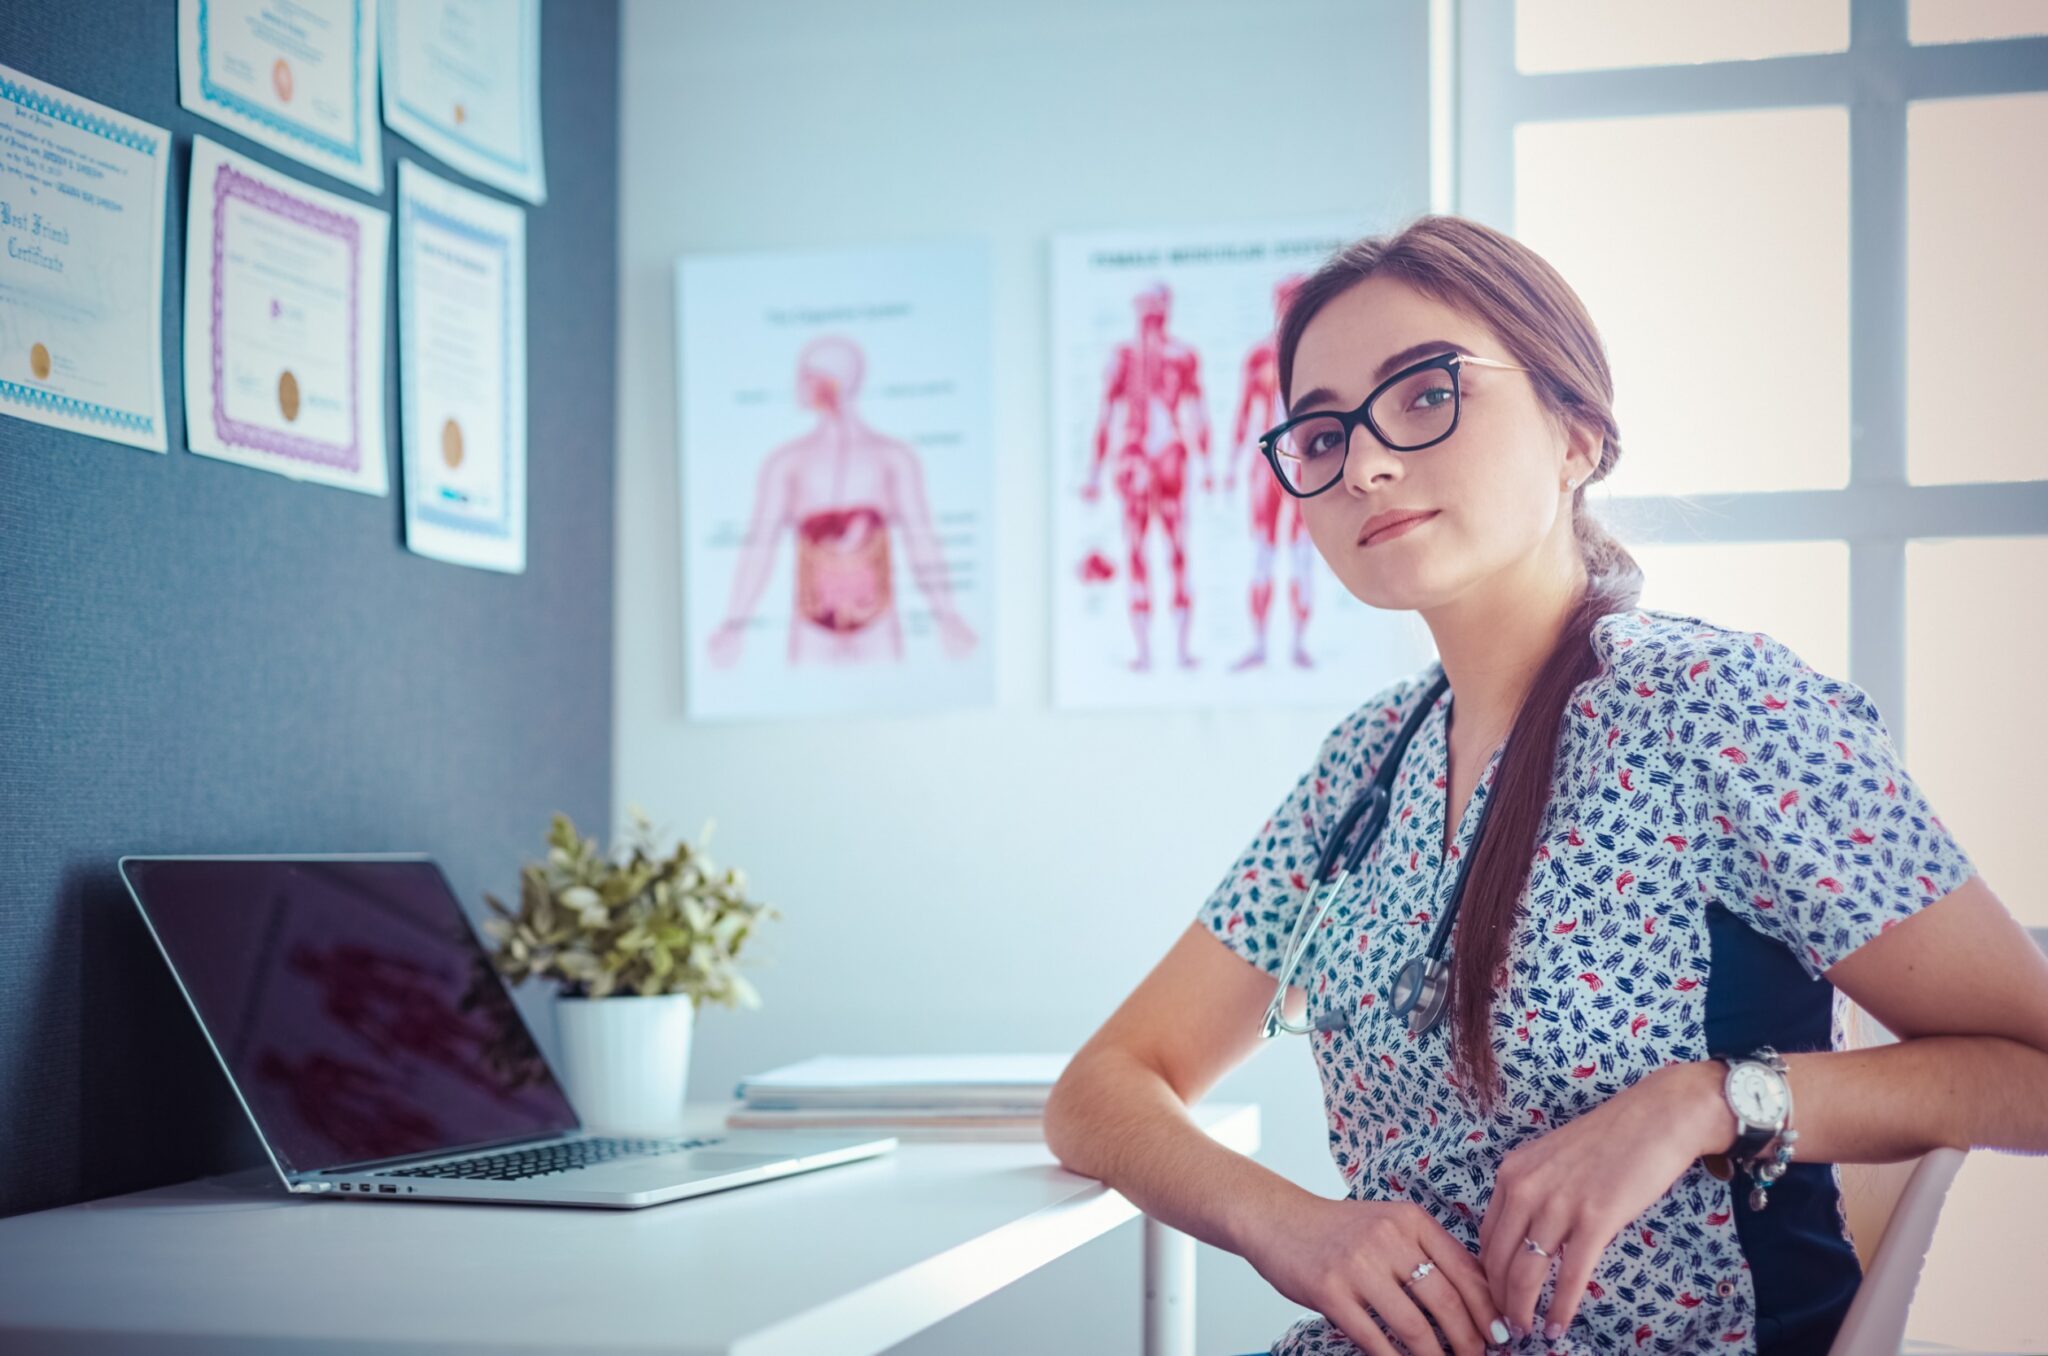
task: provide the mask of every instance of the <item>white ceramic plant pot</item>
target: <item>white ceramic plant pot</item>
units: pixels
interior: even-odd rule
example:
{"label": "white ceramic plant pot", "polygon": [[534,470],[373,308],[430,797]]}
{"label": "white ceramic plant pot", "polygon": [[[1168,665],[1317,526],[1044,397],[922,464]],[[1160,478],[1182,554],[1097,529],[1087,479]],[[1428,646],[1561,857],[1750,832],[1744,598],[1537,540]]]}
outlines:
{"label": "white ceramic plant pot", "polygon": [[654,1136],[681,1134],[694,1006],[688,993],[649,996],[615,995],[597,999],[556,996],[555,1011],[565,1089],[586,1130]]}

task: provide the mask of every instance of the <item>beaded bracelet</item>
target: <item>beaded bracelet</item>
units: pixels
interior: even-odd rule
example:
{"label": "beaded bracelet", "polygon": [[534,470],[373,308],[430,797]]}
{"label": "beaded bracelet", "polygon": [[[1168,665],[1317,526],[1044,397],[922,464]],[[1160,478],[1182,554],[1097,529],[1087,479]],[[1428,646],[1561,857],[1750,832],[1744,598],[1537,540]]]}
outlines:
{"label": "beaded bracelet", "polygon": [[1782,1176],[1794,1154],[1798,1131],[1787,1126],[1775,1142],[1775,1151],[1767,1162],[1760,1156],[1746,1165],[1753,1184],[1748,1199],[1750,1208],[1754,1213],[1766,1209],[1768,1189]]}

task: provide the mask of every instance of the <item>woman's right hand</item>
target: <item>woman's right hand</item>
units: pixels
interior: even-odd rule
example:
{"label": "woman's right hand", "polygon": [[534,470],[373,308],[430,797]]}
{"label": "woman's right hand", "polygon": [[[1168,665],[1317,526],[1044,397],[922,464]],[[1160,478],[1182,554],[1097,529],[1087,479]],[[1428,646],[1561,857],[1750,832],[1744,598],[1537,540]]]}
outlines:
{"label": "woman's right hand", "polygon": [[[1267,1217],[1245,1258],[1282,1295],[1322,1314],[1370,1356],[1400,1356],[1388,1338],[1396,1338],[1411,1356],[1443,1356],[1446,1343],[1457,1356],[1480,1356],[1489,1345],[1505,1345],[1510,1331],[1493,1303],[1480,1261],[1419,1206],[1412,1203],[1335,1200],[1311,1194]],[[1404,1286],[1415,1267],[1425,1260],[1435,1264],[1432,1272]]]}

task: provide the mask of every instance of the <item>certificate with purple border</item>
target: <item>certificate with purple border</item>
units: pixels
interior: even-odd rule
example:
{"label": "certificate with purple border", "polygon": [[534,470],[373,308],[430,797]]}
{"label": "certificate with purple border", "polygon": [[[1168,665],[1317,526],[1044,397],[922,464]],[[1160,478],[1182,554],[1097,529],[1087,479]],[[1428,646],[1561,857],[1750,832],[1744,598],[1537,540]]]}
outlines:
{"label": "certificate with purple border", "polygon": [[303,185],[200,137],[194,139],[187,239],[185,373],[187,443],[191,451],[300,479],[380,495],[388,493],[384,421],[385,286],[390,218],[385,212]]}

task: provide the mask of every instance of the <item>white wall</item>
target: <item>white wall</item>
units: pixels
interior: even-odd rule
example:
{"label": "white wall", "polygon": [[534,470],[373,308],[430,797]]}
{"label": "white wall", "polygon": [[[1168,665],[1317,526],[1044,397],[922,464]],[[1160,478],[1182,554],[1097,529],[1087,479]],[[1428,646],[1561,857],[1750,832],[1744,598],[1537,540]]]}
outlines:
{"label": "white wall", "polygon": [[[1054,231],[1343,214],[1374,230],[1427,207],[1425,5],[1373,7],[1328,0],[1034,0],[1030,4],[626,1],[623,24],[615,798],[688,835],[715,816],[714,859],[746,868],[756,893],[781,910],[750,973],[765,997],[760,1011],[704,1010],[692,1065],[692,1098],[719,1098],[745,1072],[820,1052],[1072,1050],[1158,959],[1345,709],[1100,715],[1054,713],[1048,702],[1047,238]],[[692,725],[682,719],[672,263],[683,252],[900,243],[962,235],[992,242],[995,300],[997,699],[993,709],[931,716]],[[1138,1346],[1139,1233],[1130,1227],[904,1344],[903,1352],[1133,1351]],[[1213,1094],[1264,1105],[1265,1163],[1327,1196],[1340,1196],[1308,1049],[1292,1040],[1264,1050]],[[1204,1248],[1199,1276],[1201,1351],[1262,1349],[1299,1313],[1238,1258]]]}

